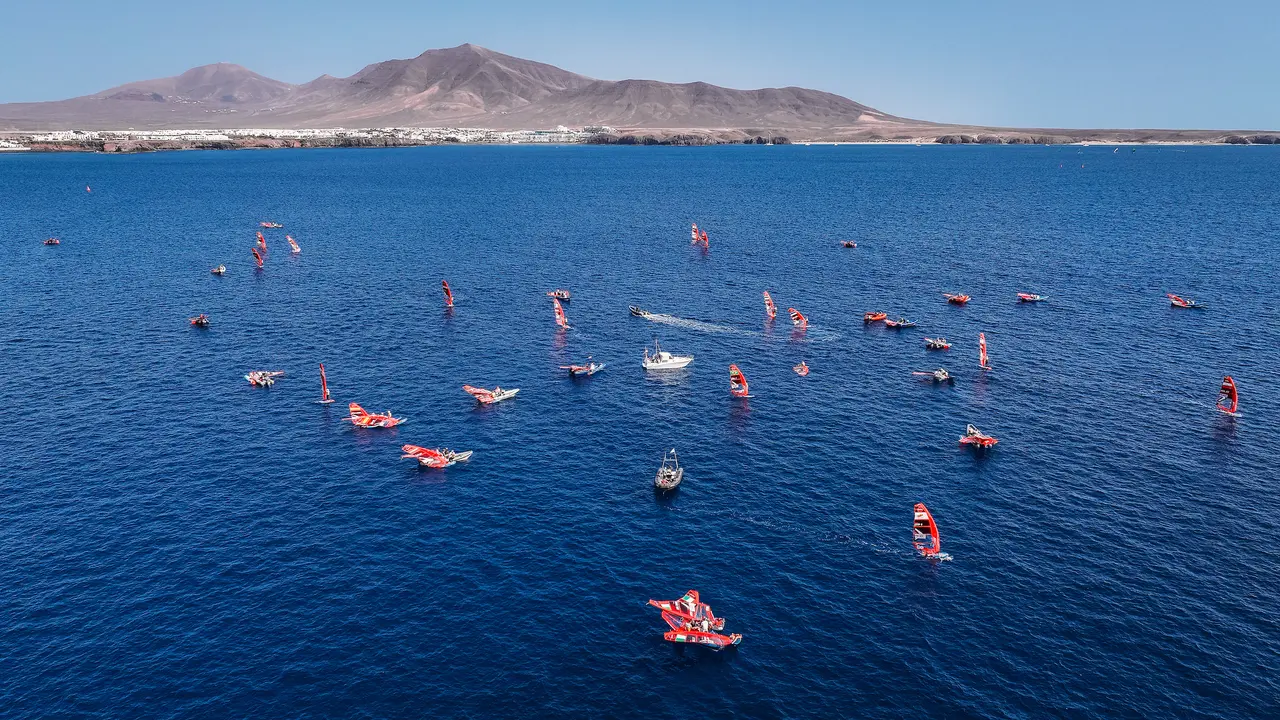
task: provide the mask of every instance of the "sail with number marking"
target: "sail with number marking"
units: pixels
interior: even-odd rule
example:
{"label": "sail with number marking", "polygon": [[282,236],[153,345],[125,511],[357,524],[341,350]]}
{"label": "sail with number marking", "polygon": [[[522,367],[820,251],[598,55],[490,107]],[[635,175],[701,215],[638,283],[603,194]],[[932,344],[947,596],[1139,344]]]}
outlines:
{"label": "sail with number marking", "polygon": [[766,289],[763,293],[763,298],[767,315],[771,319],[776,318],[777,310],[776,306],[769,292]]}
{"label": "sail with number marking", "polygon": [[914,548],[925,557],[934,556],[940,554],[940,535],[935,521],[927,507],[922,503],[915,503],[914,508],[913,541]]}
{"label": "sail with number marking", "polygon": [[730,381],[730,392],[733,397],[748,397],[749,387],[747,380],[744,375],[736,364],[729,365]]}
{"label": "sail with number marking", "polygon": [[557,326],[562,329],[570,329],[561,303],[558,298],[553,298],[555,318]]}
{"label": "sail with number marking", "polygon": [[1231,376],[1225,376],[1223,379],[1217,404],[1218,409],[1225,413],[1232,414],[1236,413],[1238,408],[1238,393],[1236,385]]}

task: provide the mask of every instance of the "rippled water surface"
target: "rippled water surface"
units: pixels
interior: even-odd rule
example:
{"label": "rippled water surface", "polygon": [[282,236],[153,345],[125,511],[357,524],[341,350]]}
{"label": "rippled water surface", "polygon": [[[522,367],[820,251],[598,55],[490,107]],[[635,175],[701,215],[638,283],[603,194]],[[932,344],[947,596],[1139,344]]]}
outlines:
{"label": "rippled water surface", "polygon": [[[0,155],[0,715],[16,717],[801,717],[1280,717],[1280,568],[1278,504],[1280,152],[1266,148],[740,147],[736,148],[455,147],[373,151],[191,152],[124,157]],[[745,641],[724,654],[668,645],[648,598],[674,598],[694,587]],[[954,561],[931,565],[910,549],[911,505],[930,506]],[[398,458],[401,443],[475,450],[471,463],[434,473]],[[652,338],[697,358],[683,373],[646,376],[639,355]],[[655,499],[651,477],[667,447],[679,448],[687,479],[674,498]],[[350,400],[410,419],[393,431],[356,430],[340,421]],[[807,333],[764,319],[760,290],[809,315]],[[463,383],[522,388],[516,400],[482,410],[459,388]],[[963,453],[955,442],[969,422],[1001,438],[985,458]],[[248,254],[258,220],[273,220],[268,261],[259,273]],[[1241,387],[1239,418],[1212,408],[1222,374]],[[555,331],[547,289],[571,288],[568,333]],[[861,322],[867,309],[909,316],[919,328],[895,332]],[[557,368],[591,354],[608,369],[576,383]],[[287,372],[272,390],[254,390],[240,376],[255,368]],[[957,376],[953,387],[930,386],[909,373],[945,365]],[[728,363],[747,373],[754,398],[728,397]],[[325,362],[337,405],[318,406],[317,362]],[[977,371],[977,332],[987,333],[994,371]],[[1164,292],[1195,297],[1207,311],[1172,310]],[[921,338],[941,334],[955,342],[948,353],[926,353]],[[689,246],[689,221],[709,230],[709,252]],[[629,303],[671,316],[658,323],[629,316]],[[441,309],[442,277],[459,297],[452,314]],[[1050,295],[1046,304],[1015,305],[1018,290]],[[971,293],[967,308],[945,305],[941,291]],[[203,311],[213,327],[195,331],[185,319]],[[304,249],[290,257],[283,232]]]}

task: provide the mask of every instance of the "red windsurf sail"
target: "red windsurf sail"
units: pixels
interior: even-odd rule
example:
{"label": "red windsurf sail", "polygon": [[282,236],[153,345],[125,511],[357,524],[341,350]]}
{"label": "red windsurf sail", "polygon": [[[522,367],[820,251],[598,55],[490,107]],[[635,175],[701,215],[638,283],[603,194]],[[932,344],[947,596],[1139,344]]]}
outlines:
{"label": "red windsurf sail", "polygon": [[699,239],[699,233],[698,228],[696,223],[692,223],[691,244],[696,244]]}
{"label": "red windsurf sail", "polygon": [[1231,376],[1225,376],[1223,379],[1217,404],[1218,409],[1225,413],[1232,414],[1236,413],[1238,408],[1238,393],[1236,385]]}
{"label": "red windsurf sail", "polygon": [[776,306],[769,292],[767,290],[762,292],[767,316],[771,319],[776,318],[777,310]]}
{"label": "red windsurf sail", "polygon": [[333,403],[327,384],[327,379],[325,369],[323,363],[319,363],[319,369],[322,392],[322,397],[319,402],[324,404]]}
{"label": "red windsurf sail", "polygon": [[252,253],[255,258],[256,264],[258,268],[263,268],[263,257],[257,248],[254,247],[250,249]]}
{"label": "red windsurf sail", "polygon": [[562,329],[570,329],[561,303],[558,298],[553,298],[555,320],[558,327]]}
{"label": "red windsurf sail", "polygon": [[704,248],[709,247],[709,241],[707,233],[704,229],[700,233],[700,238],[701,244]]}
{"label": "red windsurf sail", "polygon": [[941,552],[940,547],[940,537],[936,523],[930,512],[923,503],[915,503],[914,508],[913,541],[914,548],[925,557],[937,555]]}
{"label": "red windsurf sail", "polygon": [[447,280],[442,280],[442,286],[445,302],[445,307],[450,308],[454,308],[454,298],[448,283]]}
{"label": "red windsurf sail", "polygon": [[489,404],[494,402],[494,395],[493,391],[468,385],[464,385],[462,389],[476,398],[476,400],[483,404]]}
{"label": "red windsurf sail", "polygon": [[979,335],[979,353],[980,367],[984,370],[989,370],[991,369],[988,356],[985,334],[980,332]]}
{"label": "red windsurf sail", "polygon": [[733,397],[748,397],[749,387],[747,380],[744,375],[736,364],[729,365],[730,381],[730,392]]}
{"label": "red windsurf sail", "polygon": [[259,230],[257,233],[257,243],[259,248],[265,252],[267,249],[267,244],[263,235]]}
{"label": "red windsurf sail", "polygon": [[794,326],[802,329],[807,328],[808,321],[806,317],[794,308],[788,308],[788,311]]}

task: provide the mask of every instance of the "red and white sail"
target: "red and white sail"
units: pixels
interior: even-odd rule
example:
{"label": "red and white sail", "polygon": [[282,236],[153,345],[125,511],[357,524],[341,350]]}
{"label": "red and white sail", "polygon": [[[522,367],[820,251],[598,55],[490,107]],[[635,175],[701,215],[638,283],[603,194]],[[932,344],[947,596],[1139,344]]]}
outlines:
{"label": "red and white sail", "polygon": [[289,235],[286,235],[286,239],[291,249],[291,254],[299,254],[301,251],[301,249],[297,242]]}
{"label": "red and white sail", "polygon": [[493,391],[468,385],[464,385],[462,389],[476,398],[476,400],[483,404],[490,404],[494,402],[494,395]]}
{"label": "red and white sail", "polygon": [[454,464],[454,461],[437,450],[414,445],[407,444],[402,447],[402,454],[401,459],[414,459],[424,466],[434,468],[443,468]]}
{"label": "red and white sail", "polygon": [[555,321],[558,327],[562,329],[569,329],[569,325],[562,305],[558,298],[553,298]]}
{"label": "red and white sail", "polygon": [[698,228],[696,222],[692,223],[691,244],[696,244],[699,240],[699,233]]}
{"label": "red and white sail", "polygon": [[255,259],[256,264],[259,269],[263,267],[264,260],[262,255],[256,247],[252,247],[251,251]]}
{"label": "red and white sail", "polygon": [[454,308],[454,298],[448,283],[447,280],[442,280],[442,287],[446,308]]}
{"label": "red and white sail", "polygon": [[984,370],[991,370],[987,349],[987,344],[985,338],[985,333],[979,332],[979,355],[980,367]]}
{"label": "red and white sail", "polygon": [[794,326],[801,329],[807,328],[808,322],[807,318],[797,310],[794,308],[788,308],[788,311]]}
{"label": "red and white sail", "polygon": [[940,536],[935,520],[926,506],[922,503],[915,503],[914,508],[913,537],[913,544],[916,550],[924,557],[930,557],[940,554]]}
{"label": "red and white sail", "polygon": [[261,232],[262,231],[257,231],[257,244],[259,248],[263,251],[267,251],[267,244],[265,238]]}
{"label": "red and white sail", "polygon": [[730,392],[733,397],[748,397],[749,391],[749,387],[748,382],[744,375],[736,364],[729,365],[730,383]]}
{"label": "red and white sail", "polygon": [[707,232],[703,229],[700,233],[700,241],[701,245],[705,248],[709,248],[709,240]]}
{"label": "red and white sail", "polygon": [[777,308],[768,290],[762,292],[766,311],[768,318],[772,319],[776,318]]}
{"label": "red and white sail", "polygon": [[333,399],[331,398],[329,390],[327,386],[327,379],[325,369],[323,363],[319,363],[319,369],[322,393],[322,398],[317,402],[324,404],[332,403]]}
{"label": "red and white sail", "polygon": [[1236,385],[1231,376],[1225,376],[1223,379],[1217,404],[1218,409],[1225,413],[1232,414],[1236,414],[1238,407],[1238,393]]}

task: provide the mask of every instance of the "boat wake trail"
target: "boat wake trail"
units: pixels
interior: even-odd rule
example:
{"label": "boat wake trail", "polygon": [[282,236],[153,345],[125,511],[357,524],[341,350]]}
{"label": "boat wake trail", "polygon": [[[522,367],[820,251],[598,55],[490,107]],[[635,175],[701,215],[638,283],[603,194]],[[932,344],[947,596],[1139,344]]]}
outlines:
{"label": "boat wake trail", "polygon": [[649,313],[643,316],[647,320],[692,330],[710,333],[743,335],[750,336],[757,336],[762,334],[730,326],[711,323],[696,320],[681,318],[670,315],[654,313]]}

